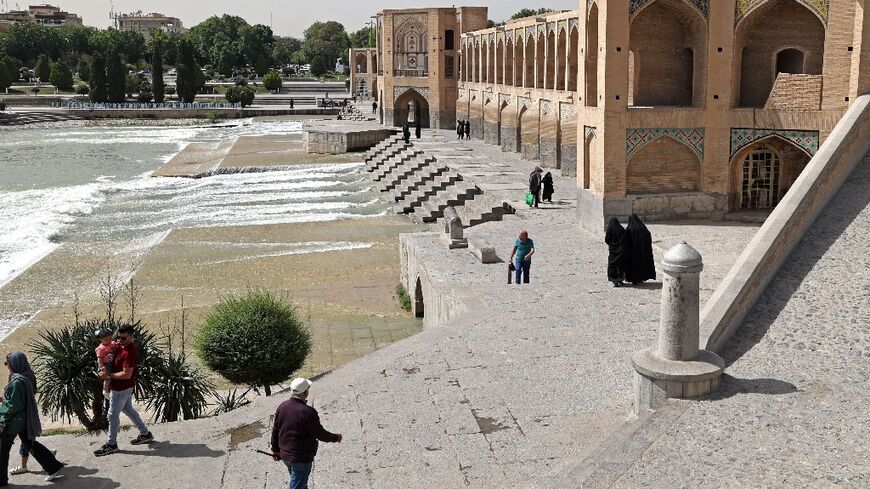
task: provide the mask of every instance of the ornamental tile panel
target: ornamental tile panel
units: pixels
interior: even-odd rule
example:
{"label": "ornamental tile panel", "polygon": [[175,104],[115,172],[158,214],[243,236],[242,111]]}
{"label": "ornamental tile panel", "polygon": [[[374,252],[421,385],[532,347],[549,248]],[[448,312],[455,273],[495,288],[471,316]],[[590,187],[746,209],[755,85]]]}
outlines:
{"label": "ornamental tile panel", "polygon": [[555,32],[557,23],[553,22],[551,22],[547,24],[547,32],[548,34],[554,32]]}
{"label": "ornamental tile panel", "polygon": [[550,101],[544,100],[540,100],[539,102],[540,112],[542,116],[544,115],[548,115],[552,110],[552,104]]}
{"label": "ornamental tile panel", "polygon": [[394,103],[400,97],[404,94],[409,91],[415,91],[429,104],[429,88],[414,87],[398,86],[394,88]]}
{"label": "ornamental tile panel", "polygon": [[819,145],[819,131],[789,130],[754,129],[750,128],[732,128],[730,140],[730,156],[732,157],[739,151],[747,146],[770,136],[777,136],[794,144],[811,157],[817,152]]}
{"label": "ornamental tile panel", "polygon": [[545,24],[539,24],[537,27],[537,35],[546,35],[547,31],[547,25]]}
{"label": "ornamental tile panel", "polygon": [[584,124],[584,140],[588,140],[590,137],[595,136],[597,135],[597,131],[596,127],[590,126],[585,126]]}
{"label": "ornamental tile panel", "polygon": [[527,40],[530,38],[534,37],[534,36],[536,32],[536,28],[535,26],[525,27],[525,36]]}
{"label": "ornamental tile panel", "polygon": [[488,40],[489,44],[493,44],[495,40],[495,35],[494,33],[490,33],[489,35],[489,39]]}
{"label": "ornamental tile panel", "polygon": [[532,106],[532,102],[531,98],[523,97],[517,97],[517,105],[518,109],[527,108],[531,106]]}
{"label": "ornamental tile panel", "polygon": [[499,104],[500,107],[504,105],[510,104],[512,98],[510,94],[501,94],[501,92],[498,96]]}
{"label": "ornamental tile panel", "polygon": [[505,32],[505,36],[506,42],[512,42],[513,38],[513,31],[511,30],[512,31],[507,31]]}
{"label": "ornamental tile panel", "polygon": [[[630,18],[633,18],[637,12],[655,0],[629,0],[629,14]],[[691,3],[706,19],[709,14],[709,0],[685,0]],[[759,1],[757,0],[748,0],[751,1]],[[739,3],[742,0],[738,0]]]}
{"label": "ornamental tile panel", "polygon": [[579,29],[579,27],[580,23],[579,18],[572,18],[571,20],[570,18],[568,25],[568,29],[569,33],[573,31],[575,29]]}
{"label": "ornamental tile panel", "polygon": [[662,137],[670,137],[685,145],[697,155],[700,161],[703,161],[704,149],[704,128],[628,128],[626,131],[626,161],[628,161],[635,153],[648,144]]}
{"label": "ornamental tile panel", "polygon": [[[812,10],[826,25],[828,20],[829,10],[829,6],[830,0],[795,0]],[[757,7],[766,2],[768,0],[737,0],[735,6],[735,25]]]}
{"label": "ornamental tile panel", "polygon": [[567,103],[560,103],[560,121],[565,122],[571,119],[575,116],[573,104]]}

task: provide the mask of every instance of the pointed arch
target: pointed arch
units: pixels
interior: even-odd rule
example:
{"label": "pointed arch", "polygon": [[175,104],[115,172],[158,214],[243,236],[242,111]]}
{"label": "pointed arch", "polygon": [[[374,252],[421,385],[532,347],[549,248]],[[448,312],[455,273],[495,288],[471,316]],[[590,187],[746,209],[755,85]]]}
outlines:
{"label": "pointed arch", "polygon": [[701,162],[695,152],[682,142],[667,133],[656,138],[637,150],[630,158],[626,166],[626,194],[680,193],[687,192],[695,192],[700,190],[701,170]]}
{"label": "pointed arch", "polygon": [[508,37],[505,44],[503,62],[503,84],[509,86],[514,86],[514,71],[515,61],[514,46],[512,37]]}
{"label": "pointed arch", "polygon": [[729,204],[732,210],[774,208],[795,182],[812,157],[806,149],[778,134],[771,134],[747,145],[735,153],[731,162],[731,196]]}
{"label": "pointed arch", "polygon": [[534,87],[540,89],[545,88],[546,71],[547,61],[547,40],[546,33],[542,28],[535,37],[536,41],[535,46],[536,51],[535,62],[535,78]]}
{"label": "pointed arch", "polygon": [[526,88],[534,88],[535,84],[535,65],[536,61],[535,54],[535,40],[533,35],[531,36],[527,36],[525,42],[525,47],[524,66],[525,64],[523,87]]}
{"label": "pointed arch", "polygon": [[598,27],[599,19],[597,2],[593,2],[589,9],[588,17],[586,27],[585,72],[585,94],[586,106],[593,107],[597,107],[598,95],[598,56],[599,50]]}
{"label": "pointed arch", "polygon": [[524,74],[526,61],[525,58],[525,44],[523,36],[517,36],[514,46],[515,59],[514,64],[514,69],[513,86],[518,87],[524,87]]}
{"label": "pointed arch", "polygon": [[496,43],[495,68],[495,78],[494,83],[498,85],[504,84],[505,51],[505,47],[504,38],[499,38]]}

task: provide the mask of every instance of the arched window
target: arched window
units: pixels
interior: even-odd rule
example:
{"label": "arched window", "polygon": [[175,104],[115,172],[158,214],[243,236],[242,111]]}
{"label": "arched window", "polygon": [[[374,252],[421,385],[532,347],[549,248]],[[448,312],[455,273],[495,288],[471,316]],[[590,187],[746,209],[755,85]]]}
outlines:
{"label": "arched window", "polygon": [[596,107],[598,99],[598,53],[599,49],[598,36],[598,8],[597,3],[593,3],[589,10],[588,19],[586,27],[585,78],[586,105],[590,107]]}
{"label": "arched window", "polygon": [[798,49],[788,48],[778,52],[776,56],[776,74],[780,73],[797,74],[804,73],[804,52]]}
{"label": "arched window", "polygon": [[408,17],[395,28],[395,41],[394,64],[396,76],[413,76],[420,77],[428,75],[428,48],[427,41],[428,29],[418,17]]}

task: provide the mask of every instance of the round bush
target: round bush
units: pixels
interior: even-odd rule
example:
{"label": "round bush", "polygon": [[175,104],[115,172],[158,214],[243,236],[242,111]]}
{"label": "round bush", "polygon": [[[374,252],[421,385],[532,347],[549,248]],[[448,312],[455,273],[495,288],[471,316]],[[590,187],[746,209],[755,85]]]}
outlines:
{"label": "round bush", "polygon": [[296,308],[291,302],[281,299],[266,291],[257,290],[240,297],[231,296],[222,300],[206,318],[204,324],[197,335],[196,342],[198,354],[207,367],[217,372],[232,383],[263,387],[267,395],[271,393],[270,386],[284,382],[302,367],[311,348],[311,336],[306,324],[299,318]]}
{"label": "round bush", "polygon": [[75,86],[75,93],[79,95],[88,95],[90,91],[90,89],[88,85],[84,84],[79,84]]}

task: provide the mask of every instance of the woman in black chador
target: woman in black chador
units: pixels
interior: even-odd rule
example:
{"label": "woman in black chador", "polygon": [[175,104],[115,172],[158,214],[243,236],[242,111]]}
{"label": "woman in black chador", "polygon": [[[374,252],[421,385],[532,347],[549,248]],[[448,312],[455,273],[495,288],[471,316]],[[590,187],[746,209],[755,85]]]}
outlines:
{"label": "woman in black chador", "polygon": [[554,193],[553,176],[552,178],[551,172],[547,172],[542,180],[543,190],[542,189],[543,196],[542,200],[547,202],[552,203],[552,197]]}
{"label": "woman in black chador", "polygon": [[403,138],[405,143],[408,144],[410,143],[410,134],[411,136],[410,130],[407,123],[406,122],[403,126],[402,130]]}
{"label": "woman in black chador", "polygon": [[622,286],[625,276],[625,263],[624,242],[625,230],[616,217],[612,217],[606,230],[605,241],[609,248],[608,264],[607,271],[608,280],[616,287]]}
{"label": "woman in black chador", "polygon": [[625,261],[625,280],[635,285],[656,278],[655,265],[653,256],[651,235],[646,226],[642,223],[637,215],[631,214],[623,240]]}

